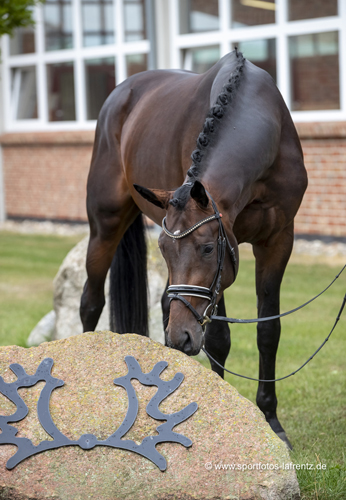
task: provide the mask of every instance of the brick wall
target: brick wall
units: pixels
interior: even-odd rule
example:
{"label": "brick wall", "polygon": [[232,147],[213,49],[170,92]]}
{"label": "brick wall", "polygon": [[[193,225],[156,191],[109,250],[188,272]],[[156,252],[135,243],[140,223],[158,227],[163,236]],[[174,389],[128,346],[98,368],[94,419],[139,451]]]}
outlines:
{"label": "brick wall", "polygon": [[[85,200],[86,196],[86,183],[90,162],[94,133],[85,132],[70,132],[11,134],[3,135],[0,139],[3,149],[3,157],[6,209],[8,217],[27,217],[75,220],[86,220]],[[303,147],[305,162],[309,178],[309,186],[303,202],[296,219],[296,233],[305,234],[319,234],[346,237],[346,121],[333,123],[302,123],[296,125]]]}
{"label": "brick wall", "polygon": [[295,233],[312,234],[319,234],[346,237],[346,122],[325,123],[321,122],[308,124],[302,123],[296,125],[301,141],[304,153],[304,160],[308,173],[309,185],[302,204],[295,221]]}
{"label": "brick wall", "polygon": [[94,132],[70,132],[7,134],[0,138],[3,148],[3,166],[4,172],[6,213],[8,217],[29,217],[53,219],[86,220],[86,210],[85,206],[86,194],[86,182],[90,164]]}

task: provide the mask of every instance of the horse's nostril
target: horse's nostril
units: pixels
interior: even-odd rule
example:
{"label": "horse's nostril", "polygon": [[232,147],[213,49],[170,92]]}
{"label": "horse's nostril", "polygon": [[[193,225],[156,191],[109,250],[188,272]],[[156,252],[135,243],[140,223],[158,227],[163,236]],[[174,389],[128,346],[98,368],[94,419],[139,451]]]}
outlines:
{"label": "horse's nostril", "polygon": [[188,355],[190,355],[193,349],[191,333],[187,330],[185,330],[184,333],[185,341],[184,339],[183,348],[183,352]]}
{"label": "horse's nostril", "polygon": [[176,349],[184,353],[189,356],[193,356],[198,354],[200,350],[200,345],[199,348],[195,341],[191,331],[184,329],[179,332],[177,332],[173,335],[169,328],[165,331],[165,342],[166,346],[171,348]]}

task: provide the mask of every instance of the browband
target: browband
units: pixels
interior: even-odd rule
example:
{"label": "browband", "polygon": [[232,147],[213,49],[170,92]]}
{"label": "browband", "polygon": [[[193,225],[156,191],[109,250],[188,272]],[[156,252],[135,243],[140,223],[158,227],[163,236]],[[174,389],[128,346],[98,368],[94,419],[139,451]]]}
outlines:
{"label": "browband", "polygon": [[166,217],[165,216],[162,222],[162,228],[165,233],[169,236],[174,239],[180,239],[188,235],[202,225],[206,223],[216,219],[220,219],[221,215],[222,214],[216,213],[200,221],[181,233],[175,234],[171,232],[167,229],[165,221],[166,221]]}

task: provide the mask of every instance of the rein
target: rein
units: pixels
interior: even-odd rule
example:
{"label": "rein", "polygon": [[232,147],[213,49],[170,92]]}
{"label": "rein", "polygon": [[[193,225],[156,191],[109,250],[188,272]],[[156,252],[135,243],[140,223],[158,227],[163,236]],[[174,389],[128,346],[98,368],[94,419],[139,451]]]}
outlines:
{"label": "rein", "polygon": [[315,300],[329,289],[345,269],[346,265],[341,269],[341,270],[327,287],[314,297],[303,304],[293,309],[286,312],[268,317],[264,317],[251,319],[244,319],[230,318],[219,316],[211,316],[210,319],[213,320],[222,321],[230,323],[239,323],[244,324],[268,321],[280,318],[296,312]]}
{"label": "rein", "polygon": [[[228,248],[232,261],[235,277],[237,273],[237,261],[235,252],[229,241],[222,222],[222,215],[218,210],[216,204],[208,192],[215,213],[211,216],[206,217],[181,233],[173,233],[167,229],[166,222],[166,216],[162,222],[162,228],[166,235],[174,240],[183,238],[187,236],[204,224],[212,221],[217,220],[219,224],[218,247],[217,246],[218,256],[217,270],[210,288],[200,286],[183,284],[175,285],[170,285],[167,289],[167,293],[170,300],[180,300],[192,313],[203,328],[203,335],[205,332],[206,324],[213,320],[241,324],[256,323],[278,319],[293,313],[301,309],[316,299],[328,290],[345,269],[346,264],[327,287],[314,297],[300,306],[284,313],[267,317],[248,319],[229,318],[216,315],[217,311],[217,297],[220,292],[221,284],[221,276],[224,262],[226,246]],[[227,372],[233,375],[250,380],[261,382],[274,382],[286,379],[298,372],[319,352],[329,339],[339,320],[346,303],[346,293],[342,305],[332,328],[328,336],[315,352],[306,362],[293,372],[281,378],[270,380],[253,378],[238,374],[227,369],[219,363],[202,347],[203,352],[216,364]],[[202,316],[197,311],[184,296],[194,296],[210,301]],[[210,309],[211,315],[207,316]]]}
{"label": "rein", "polygon": [[[259,379],[246,376],[233,372],[227,369],[223,366],[217,361],[206,351],[204,347],[202,347],[203,352],[215,363],[221,368],[227,372],[233,375],[250,380],[260,382],[275,382],[283,380],[290,377],[294,375],[298,372],[307,364],[313,359],[315,355],[319,352],[329,339],[335,328],[341,316],[343,310],[346,304],[346,293],[345,295],[342,304],[336,319],[332,328],[330,332],[326,338],[323,342],[314,353],[314,354],[309,357],[300,367],[291,373],[285,376],[281,377],[277,379],[268,380],[264,379]],[[342,271],[341,271],[336,278],[340,275]],[[264,318],[265,321],[269,318]],[[250,321],[256,321],[255,319]]]}

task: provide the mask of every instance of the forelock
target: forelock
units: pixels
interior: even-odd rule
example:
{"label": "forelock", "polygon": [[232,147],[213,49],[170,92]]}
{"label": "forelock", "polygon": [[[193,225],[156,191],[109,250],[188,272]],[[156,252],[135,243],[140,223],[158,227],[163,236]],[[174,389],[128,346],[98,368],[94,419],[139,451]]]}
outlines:
{"label": "forelock", "polygon": [[185,207],[190,197],[190,192],[192,185],[192,183],[186,183],[181,186],[174,192],[173,197],[168,203],[179,210],[183,210]]}

